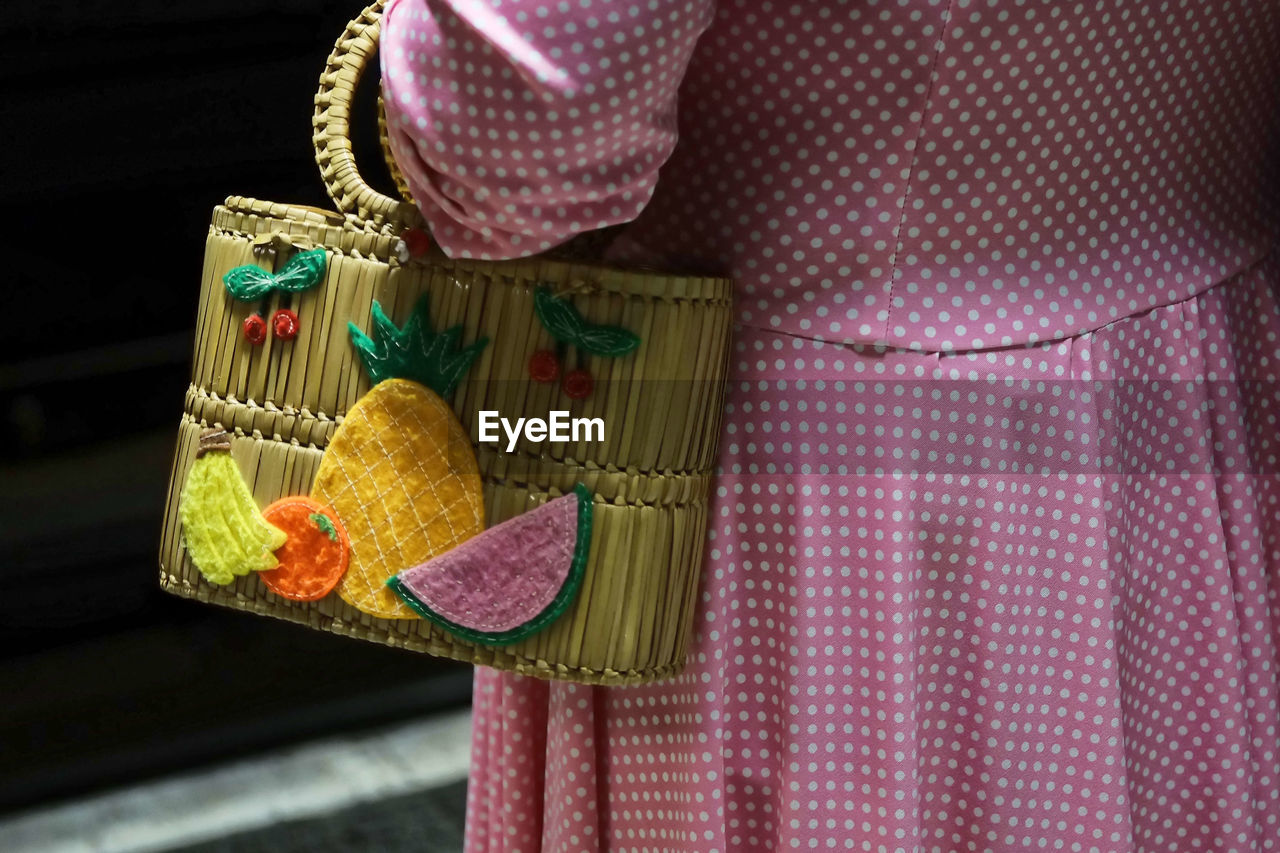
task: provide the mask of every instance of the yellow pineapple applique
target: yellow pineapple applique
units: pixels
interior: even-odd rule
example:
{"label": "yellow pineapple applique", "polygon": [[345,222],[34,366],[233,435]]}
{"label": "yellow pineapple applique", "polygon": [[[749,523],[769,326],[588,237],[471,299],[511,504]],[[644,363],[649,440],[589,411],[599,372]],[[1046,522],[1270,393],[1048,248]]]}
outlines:
{"label": "yellow pineapple applique", "polygon": [[482,485],[475,456],[466,432],[445,400],[487,343],[485,338],[460,348],[461,326],[435,334],[429,327],[427,297],[423,297],[403,329],[396,327],[374,302],[372,338],[350,323],[351,338],[375,387],[350,409],[325,452],[315,478],[311,497],[331,507],[346,528],[352,549],[348,569],[338,589],[341,598],[363,612],[382,618],[420,618],[386,586],[386,581],[399,572],[447,551],[484,530]]}

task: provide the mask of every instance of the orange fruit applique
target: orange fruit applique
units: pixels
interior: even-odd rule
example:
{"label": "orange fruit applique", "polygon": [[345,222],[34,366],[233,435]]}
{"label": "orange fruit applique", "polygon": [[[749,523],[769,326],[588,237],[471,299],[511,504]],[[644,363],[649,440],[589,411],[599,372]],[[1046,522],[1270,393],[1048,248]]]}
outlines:
{"label": "orange fruit applique", "polygon": [[270,590],[279,596],[298,601],[311,601],[323,598],[333,590],[346,572],[350,555],[350,546],[346,530],[337,515],[326,506],[307,497],[295,496],[280,499],[263,510],[263,517],[288,535],[286,544],[275,551],[279,567],[257,573]]}

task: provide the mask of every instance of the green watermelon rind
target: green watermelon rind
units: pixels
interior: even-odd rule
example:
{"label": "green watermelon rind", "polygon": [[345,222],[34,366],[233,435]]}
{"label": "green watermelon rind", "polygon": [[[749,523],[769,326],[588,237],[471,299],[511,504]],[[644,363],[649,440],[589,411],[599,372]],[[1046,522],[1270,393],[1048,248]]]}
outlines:
{"label": "green watermelon rind", "polygon": [[419,599],[394,575],[385,584],[413,610],[423,618],[464,639],[483,645],[508,645],[524,639],[542,630],[561,617],[578,595],[585,573],[585,566],[589,555],[593,521],[593,503],[590,491],[582,483],[573,487],[578,499],[577,526],[575,547],[568,574],[557,595],[540,613],[518,627],[502,632],[485,632],[457,624],[437,613]]}

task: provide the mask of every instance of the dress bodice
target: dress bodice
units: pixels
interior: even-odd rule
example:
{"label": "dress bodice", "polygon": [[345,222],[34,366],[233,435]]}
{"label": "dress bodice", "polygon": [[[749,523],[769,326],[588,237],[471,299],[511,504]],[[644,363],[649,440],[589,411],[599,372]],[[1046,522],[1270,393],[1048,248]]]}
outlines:
{"label": "dress bodice", "polygon": [[1024,0],[780,3],[763,0],[720,0],[713,23],[697,43],[679,94],[679,144],[663,168],[652,200],[616,247],[613,257],[667,257],[678,262],[713,261],[730,271],[739,283],[739,315],[745,324],[810,337],[935,350],[983,348],[1065,337],[1199,292],[1257,262],[1270,248],[1272,165],[1277,161],[1277,2],[1035,2]]}

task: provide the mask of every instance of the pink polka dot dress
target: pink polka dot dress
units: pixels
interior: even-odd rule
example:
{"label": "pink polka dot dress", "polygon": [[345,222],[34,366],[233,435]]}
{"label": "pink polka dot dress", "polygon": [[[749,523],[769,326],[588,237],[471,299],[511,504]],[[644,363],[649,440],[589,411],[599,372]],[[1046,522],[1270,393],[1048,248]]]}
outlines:
{"label": "pink polka dot dress", "polygon": [[739,0],[392,0],[381,54],[394,152],[441,246],[453,256],[529,256],[591,229],[625,222],[609,257],[732,274],[738,287],[734,358],[692,660],[679,679],[635,688],[588,688],[477,669],[467,851],[1102,851],[1280,851],[1280,263],[1274,253],[1280,139],[1280,4],[1272,1],[928,0],[787,3]]}

